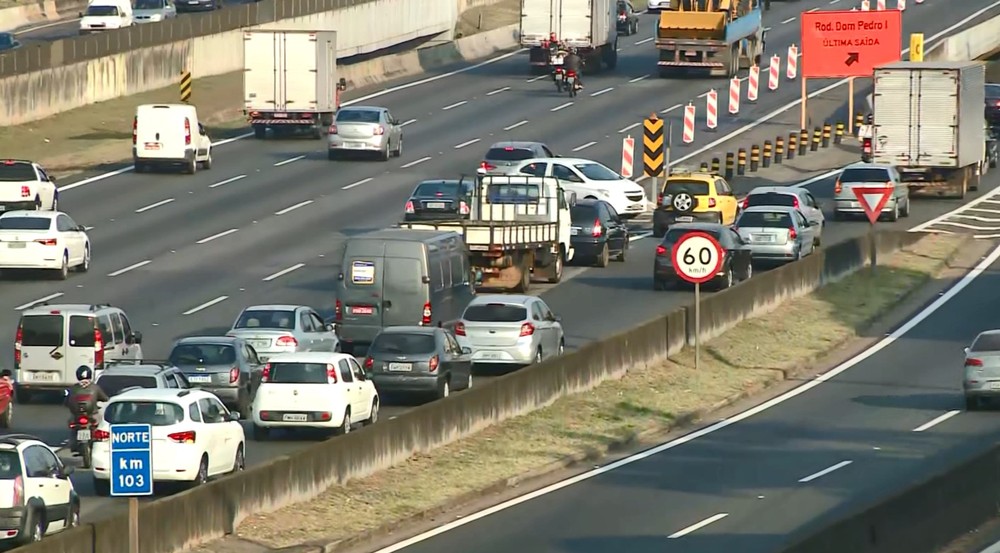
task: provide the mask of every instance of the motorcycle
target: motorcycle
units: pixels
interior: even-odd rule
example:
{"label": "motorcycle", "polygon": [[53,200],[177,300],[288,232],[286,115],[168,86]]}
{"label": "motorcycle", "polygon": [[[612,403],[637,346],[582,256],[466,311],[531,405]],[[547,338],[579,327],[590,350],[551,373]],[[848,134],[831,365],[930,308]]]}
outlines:
{"label": "motorcycle", "polygon": [[565,79],[564,88],[569,92],[569,97],[573,98],[576,97],[578,91],[582,88],[579,84],[577,77],[576,72],[572,70],[567,70],[565,73]]}
{"label": "motorcycle", "polygon": [[73,446],[72,451],[75,456],[81,457],[82,461],[82,468],[90,468],[92,464],[92,437],[93,431],[97,426],[97,421],[94,417],[86,415],[78,415],[69,424],[71,436],[76,439],[71,440]]}
{"label": "motorcycle", "polygon": [[552,76],[558,92],[563,92],[563,65],[564,55],[553,53],[550,57],[550,64],[553,68]]}

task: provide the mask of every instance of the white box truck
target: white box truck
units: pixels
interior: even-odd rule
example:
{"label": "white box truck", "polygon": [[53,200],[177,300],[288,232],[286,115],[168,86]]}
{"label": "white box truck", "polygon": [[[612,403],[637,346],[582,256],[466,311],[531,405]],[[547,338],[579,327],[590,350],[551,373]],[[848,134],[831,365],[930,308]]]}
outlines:
{"label": "white box truck", "polygon": [[308,132],[320,139],[332,123],[340,102],[340,94],[346,87],[345,79],[337,77],[336,31],[250,29],[244,32],[244,111],[257,139],[264,139],[269,128],[277,135],[300,131]]}
{"label": "white box truck", "polygon": [[520,29],[520,40],[522,47],[529,48],[529,59],[533,69],[548,68],[550,52],[549,47],[553,37],[564,46],[577,48],[587,67],[598,70],[602,63],[612,70],[616,67],[618,58],[617,49],[617,0],[521,0]]}
{"label": "white box truck", "polygon": [[977,190],[986,161],[985,88],[985,64],[976,61],[938,62],[906,62],[888,64],[874,70],[874,126],[872,134],[873,162],[895,166],[912,193],[963,198],[968,190]]}

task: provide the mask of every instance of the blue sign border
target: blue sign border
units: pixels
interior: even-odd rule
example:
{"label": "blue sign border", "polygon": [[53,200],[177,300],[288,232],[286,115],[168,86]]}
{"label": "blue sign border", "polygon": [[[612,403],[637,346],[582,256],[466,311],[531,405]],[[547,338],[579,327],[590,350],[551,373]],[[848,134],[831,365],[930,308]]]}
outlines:
{"label": "blue sign border", "polygon": [[[152,426],[148,424],[120,424],[110,426],[110,458],[109,475],[110,495],[116,497],[149,496],[153,494],[152,439]],[[142,465],[142,469],[126,470],[125,473],[140,476],[146,481],[145,486],[123,489],[115,484],[121,472],[116,468],[121,461],[131,461]],[[120,444],[116,446],[114,435],[126,432],[146,433],[150,440],[144,444]]]}

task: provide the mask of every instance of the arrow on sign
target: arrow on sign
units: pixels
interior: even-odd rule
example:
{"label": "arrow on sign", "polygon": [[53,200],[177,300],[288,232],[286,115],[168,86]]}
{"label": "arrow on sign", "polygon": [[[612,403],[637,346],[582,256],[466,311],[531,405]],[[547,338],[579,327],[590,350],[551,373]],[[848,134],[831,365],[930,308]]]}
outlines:
{"label": "arrow on sign", "polygon": [[845,62],[846,66],[851,66],[859,61],[859,53],[855,52],[850,52]]}

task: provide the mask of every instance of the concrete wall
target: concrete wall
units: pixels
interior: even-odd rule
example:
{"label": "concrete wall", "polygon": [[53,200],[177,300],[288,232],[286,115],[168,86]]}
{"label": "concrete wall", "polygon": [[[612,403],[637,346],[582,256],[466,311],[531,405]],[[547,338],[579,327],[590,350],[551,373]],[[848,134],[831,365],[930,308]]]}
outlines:
{"label": "concrete wall", "polygon": [[929,61],[950,61],[973,60],[987,57],[1000,50],[1000,16],[998,16],[965,30],[959,32],[941,41],[933,48],[925,52],[925,59]]}

